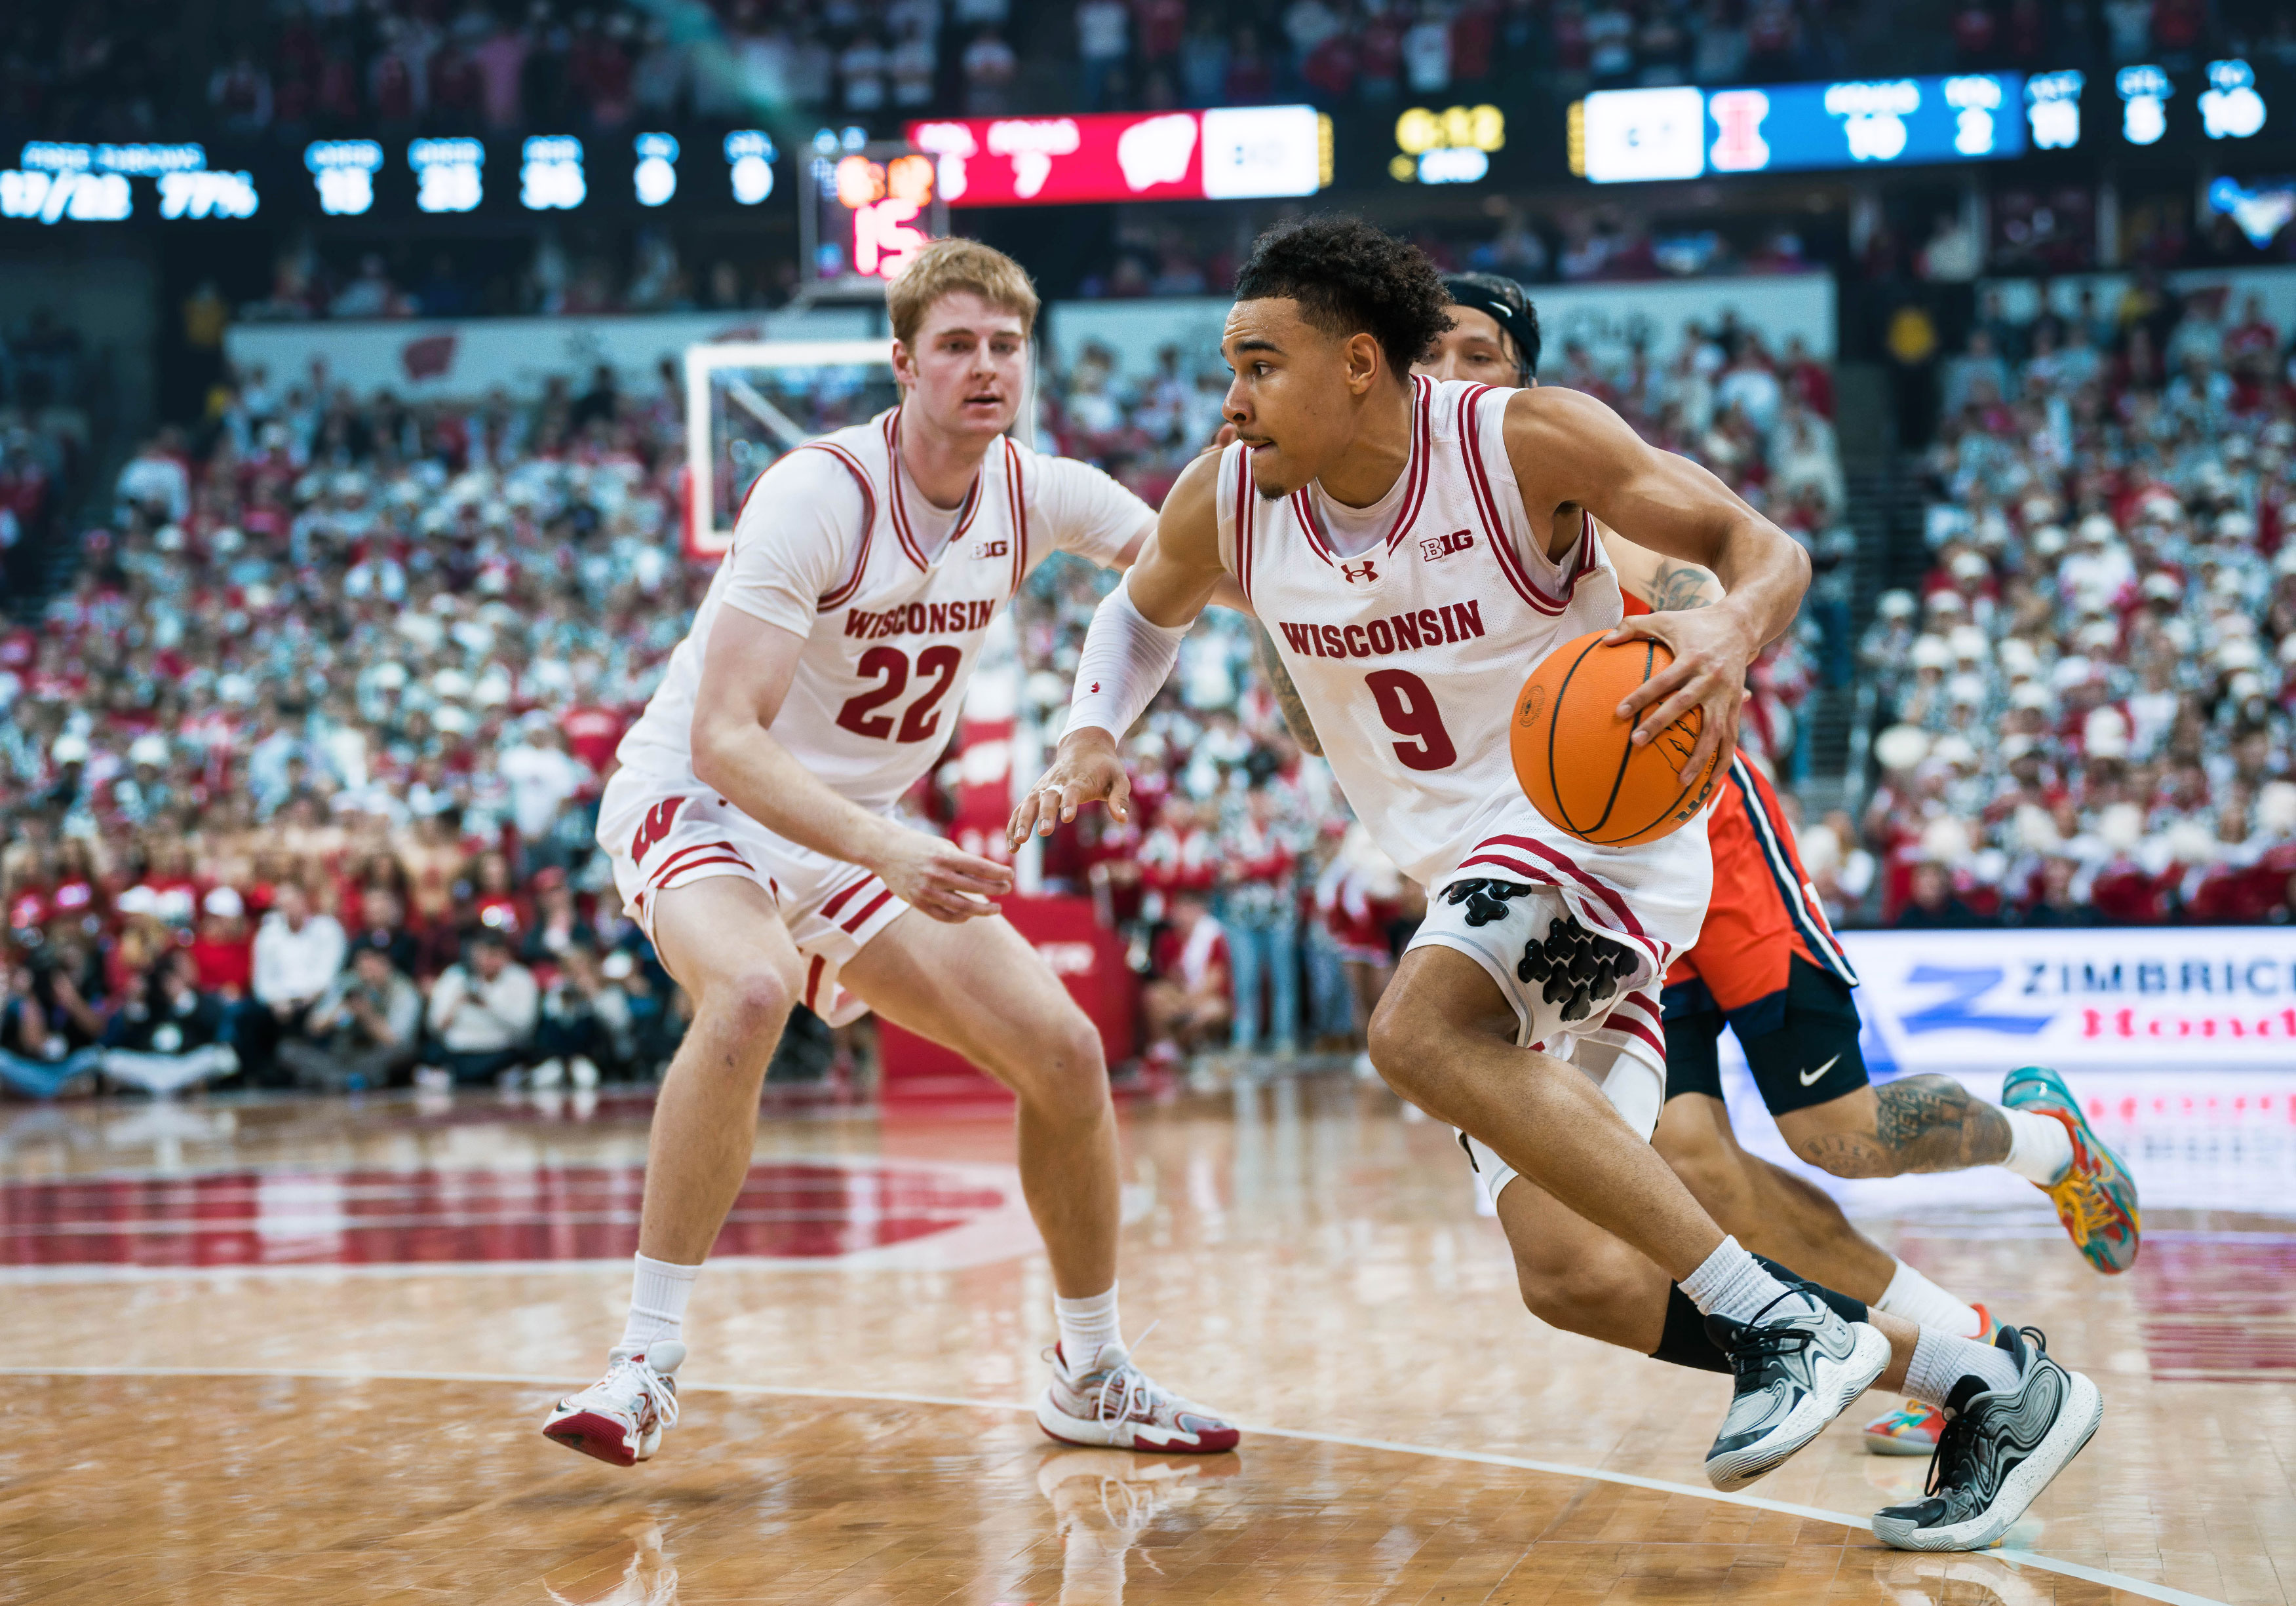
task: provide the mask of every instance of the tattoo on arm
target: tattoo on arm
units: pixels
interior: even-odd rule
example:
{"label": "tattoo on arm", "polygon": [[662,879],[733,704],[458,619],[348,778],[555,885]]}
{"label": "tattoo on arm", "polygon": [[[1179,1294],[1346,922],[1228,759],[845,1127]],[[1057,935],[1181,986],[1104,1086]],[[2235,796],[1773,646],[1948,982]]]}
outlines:
{"label": "tattoo on arm", "polygon": [[1721,590],[1712,576],[1700,567],[1660,561],[1651,578],[1649,603],[1653,611],[1685,610],[1710,605],[1720,600]]}
{"label": "tattoo on arm", "polygon": [[1267,676],[1290,733],[1306,752],[1320,756],[1323,750],[1299,692],[1266,628],[1257,630],[1256,657],[1260,668]]}
{"label": "tattoo on arm", "polygon": [[1995,1106],[1973,1096],[1956,1079],[1938,1074],[1903,1077],[1874,1089],[1874,1127],[1869,1131],[1833,1131],[1794,1145],[1804,1159],[1839,1177],[1871,1177],[1963,1169],[1999,1162],[2007,1157],[2010,1143],[2009,1127]]}

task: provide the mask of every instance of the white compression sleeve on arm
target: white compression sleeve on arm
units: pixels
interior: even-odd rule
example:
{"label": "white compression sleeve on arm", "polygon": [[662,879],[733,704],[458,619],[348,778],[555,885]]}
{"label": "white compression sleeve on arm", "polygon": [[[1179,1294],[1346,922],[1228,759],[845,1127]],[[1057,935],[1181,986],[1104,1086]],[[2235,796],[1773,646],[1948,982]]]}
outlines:
{"label": "white compression sleeve on arm", "polygon": [[1171,672],[1187,627],[1156,627],[1137,610],[1128,594],[1128,575],[1097,607],[1080,652],[1070,716],[1062,735],[1090,727],[1103,728],[1119,740],[1149,705]]}

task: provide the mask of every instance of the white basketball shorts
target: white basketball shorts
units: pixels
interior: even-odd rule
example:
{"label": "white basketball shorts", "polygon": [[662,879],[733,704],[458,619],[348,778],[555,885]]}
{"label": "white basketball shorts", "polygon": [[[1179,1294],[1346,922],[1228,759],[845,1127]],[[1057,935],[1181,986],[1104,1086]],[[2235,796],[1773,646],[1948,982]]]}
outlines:
{"label": "white basketball shorts", "polygon": [[802,961],[802,1003],[832,1025],[842,1025],[867,1012],[867,1006],[838,984],[841,967],[908,907],[865,868],[824,856],[778,837],[707,789],[677,790],[625,767],[609,781],[602,799],[595,840],[609,855],[625,913],[654,941],[652,918],[656,897],[662,891],[715,876],[739,876],[758,884],[774,900]]}
{"label": "white basketball shorts", "polygon": [[[1544,983],[1526,979],[1521,969],[1528,947],[1547,943],[1552,922],[1572,913],[1551,889],[1540,887],[1503,897],[1472,897],[1454,903],[1440,887],[1430,898],[1427,915],[1406,950],[1440,946],[1464,954],[1485,971],[1513,1009],[1519,1022],[1517,1043],[1569,1061],[1596,1084],[1629,1127],[1646,1141],[1653,1132],[1665,1102],[1665,1042],[1659,997],[1663,977],[1631,973],[1622,977],[1620,989],[1577,1022],[1562,1020],[1566,999],[1546,1000]],[[1482,1143],[1463,1133],[1459,1138],[1477,1177],[1479,1211],[1493,1214],[1499,1193],[1518,1174]]]}

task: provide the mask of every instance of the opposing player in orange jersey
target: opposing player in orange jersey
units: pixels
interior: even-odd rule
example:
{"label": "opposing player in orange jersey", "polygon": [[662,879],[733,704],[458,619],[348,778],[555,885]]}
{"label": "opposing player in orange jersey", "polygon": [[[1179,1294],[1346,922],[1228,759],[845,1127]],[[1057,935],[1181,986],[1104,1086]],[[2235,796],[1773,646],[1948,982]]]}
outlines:
{"label": "opposing player in orange jersey", "polygon": [[[1724,1103],[1718,1045],[1725,1024],[1736,1032],[1764,1102],[1796,1156],[1838,1177],[1874,1177],[2001,1164],[2048,1192],[2076,1244],[2101,1272],[2124,1271],[2138,1251],[2139,1215],[2134,1182],[2095,1135],[2054,1073],[2035,1068],[2013,1074],[2000,1107],[1972,1097],[1955,1077],[1921,1074],[1871,1086],[1860,1045],[1855,971],[1828,925],[1768,778],[1741,752],[1707,821],[1714,887],[1698,942],[1671,966],[1663,995],[1668,1100],[1652,1143],[1720,1225],[1751,1248],[1886,1313],[1986,1339],[1995,1326],[1983,1307],[1965,1304],[1854,1229],[1833,1200],[1806,1180],[1742,1150]],[[1513,282],[1484,274],[1447,277],[1452,326],[1419,371],[1436,378],[1535,385],[1540,338],[1535,308]],[[1619,569],[1627,614],[1702,608],[1721,599],[1721,586],[1707,569],[1641,548],[1603,528],[1600,537]],[[1867,1426],[1865,1441],[1876,1454],[1928,1454],[1945,1421],[1936,1407],[1912,1402]]]}

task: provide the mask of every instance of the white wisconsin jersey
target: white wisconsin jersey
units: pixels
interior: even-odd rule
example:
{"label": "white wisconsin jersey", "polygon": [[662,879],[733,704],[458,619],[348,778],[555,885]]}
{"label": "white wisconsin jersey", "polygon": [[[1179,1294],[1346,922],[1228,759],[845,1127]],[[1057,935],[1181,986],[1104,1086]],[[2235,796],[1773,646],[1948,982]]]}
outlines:
{"label": "white wisconsin jersey", "polygon": [[710,632],[723,608],[733,606],[807,636],[798,668],[771,731],[817,777],[847,799],[874,811],[889,808],[944,751],[988,627],[1037,561],[1061,549],[1106,565],[1153,521],[1146,504],[1089,465],[1040,455],[1002,437],[991,447],[938,553],[919,536],[897,470],[900,414],[898,407],[789,452],[756,480],[737,520],[735,538],[648,708],[618,748],[618,759],[676,791],[703,791],[692,773],[690,731]]}
{"label": "white wisconsin jersey", "polygon": [[1581,920],[1642,949],[1657,975],[1700,934],[1712,879],[1703,814],[1658,842],[1627,848],[1591,846],[1553,827],[1527,799],[1513,770],[1508,728],[1525,680],[1563,642],[1619,624],[1623,611],[1618,578],[1589,520],[1573,550],[1558,564],[1528,517],[1504,445],[1502,418],[1512,390],[1415,377],[1412,453],[1390,529],[1363,553],[1343,556],[1330,542],[1314,486],[1274,502],[1257,494],[1248,449],[1240,442],[1224,454],[1218,504],[1222,555],[1275,643],[1345,796],[1381,848],[1431,894],[1451,880],[1482,877],[1555,886]]}

